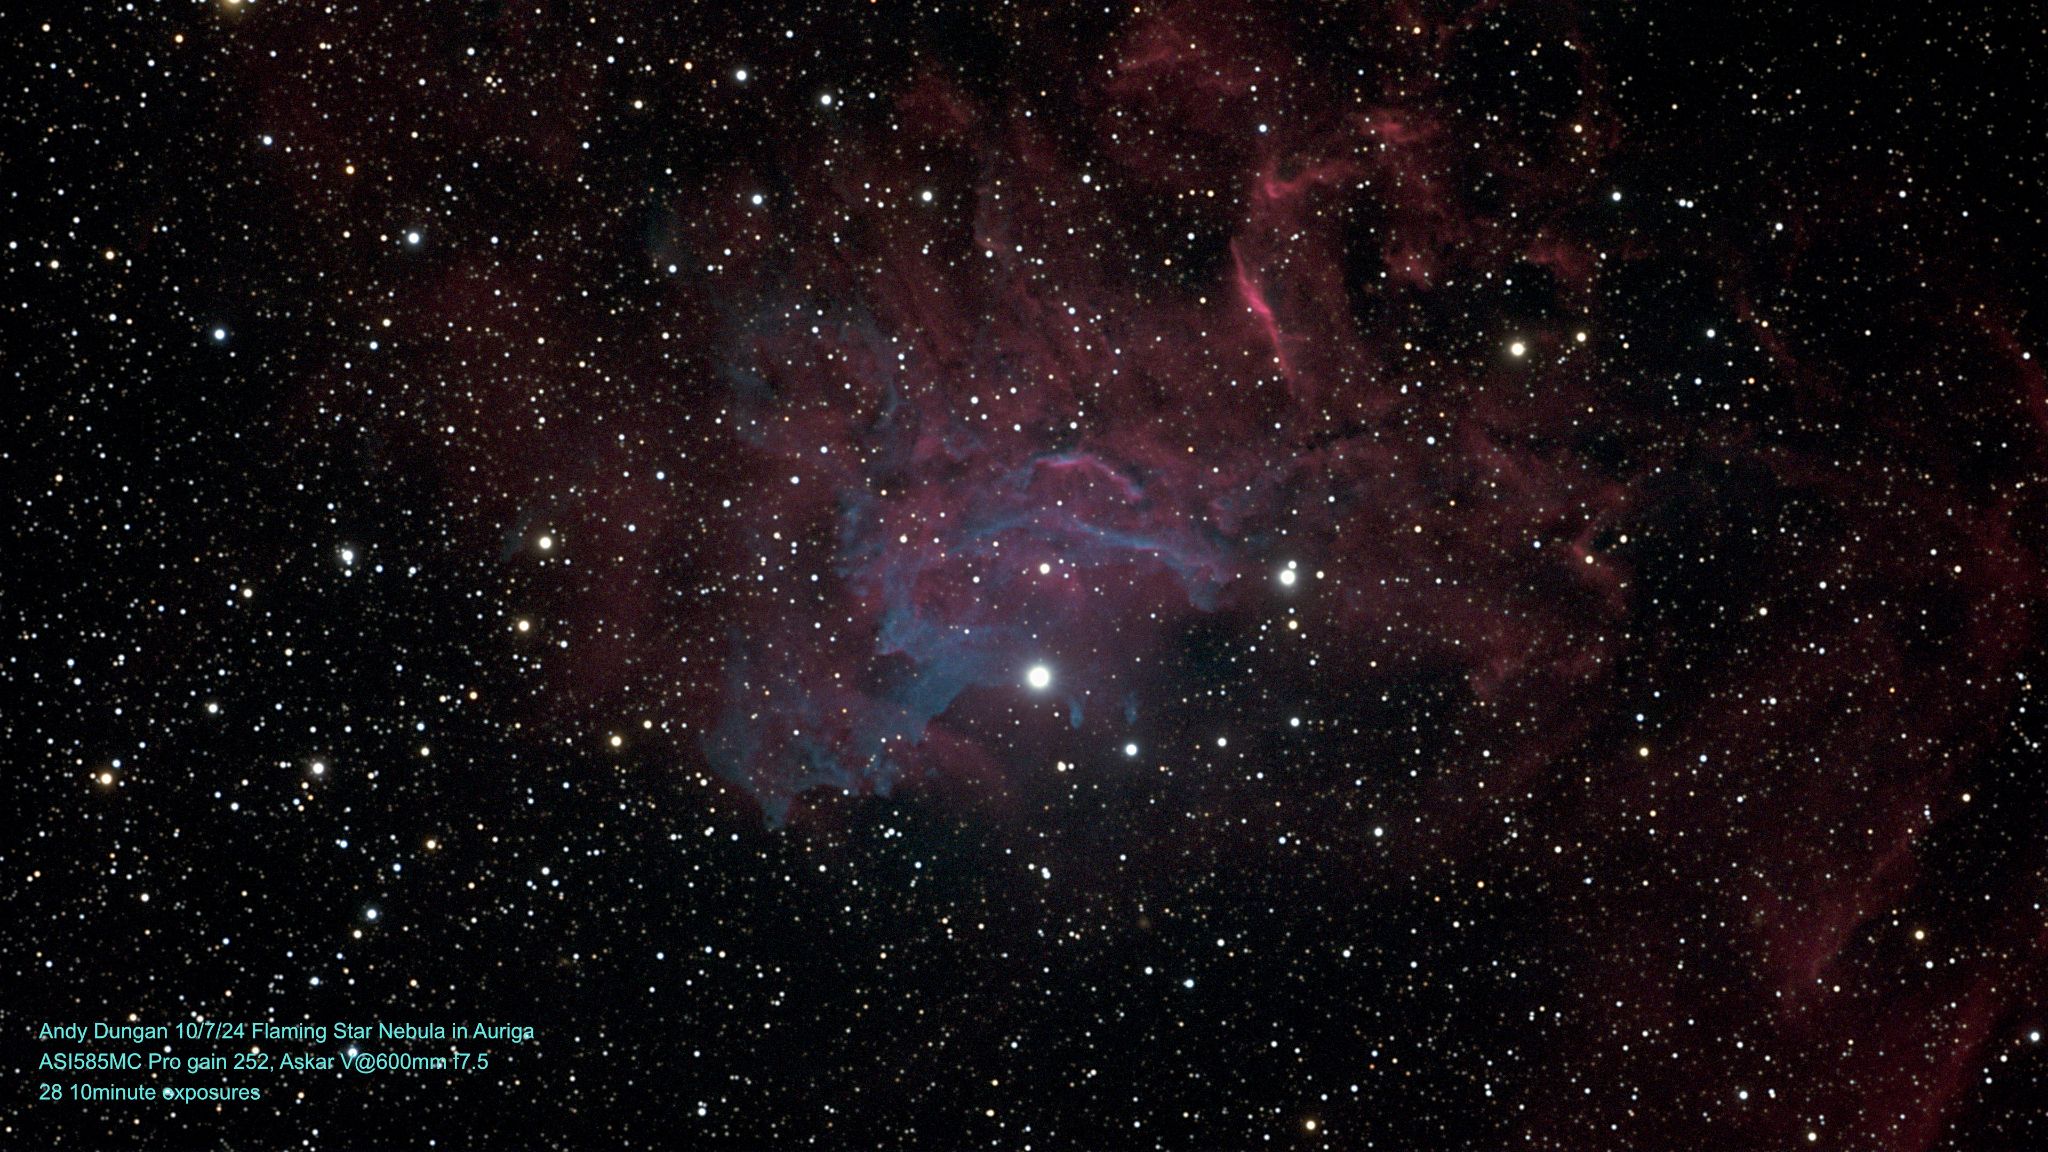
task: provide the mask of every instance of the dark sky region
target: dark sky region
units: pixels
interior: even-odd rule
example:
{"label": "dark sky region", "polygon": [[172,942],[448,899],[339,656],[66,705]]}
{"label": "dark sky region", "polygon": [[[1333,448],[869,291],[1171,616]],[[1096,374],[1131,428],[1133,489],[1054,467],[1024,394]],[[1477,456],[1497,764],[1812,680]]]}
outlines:
{"label": "dark sky region", "polygon": [[[223,1],[46,7],[5,18],[5,530],[0,687],[5,774],[2,1147],[47,1149],[2019,1149],[2048,1147],[2047,756],[2048,377],[2043,377],[2044,27],[2028,6],[1326,3],[321,4]],[[478,1069],[50,1073],[44,1023],[207,1024],[495,1022],[535,1030]],[[49,1083],[260,1088],[255,1101],[40,1100]],[[170,1041],[157,1052],[339,1056],[348,1041]],[[378,1046],[432,1058],[464,1045],[426,1039]]]}

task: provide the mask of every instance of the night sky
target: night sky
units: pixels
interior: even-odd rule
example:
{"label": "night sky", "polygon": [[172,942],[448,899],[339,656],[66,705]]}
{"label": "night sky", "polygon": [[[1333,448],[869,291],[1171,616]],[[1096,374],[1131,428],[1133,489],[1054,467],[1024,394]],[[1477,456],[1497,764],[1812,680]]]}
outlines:
{"label": "night sky", "polygon": [[[216,1],[59,6],[7,16],[0,307],[8,406],[0,658],[3,1148],[2044,1149],[2048,1131],[2048,396],[2039,262],[2048,245],[2048,32],[2025,4],[1802,13],[1782,4],[1300,3],[321,4]],[[50,1074],[41,1025],[465,1021],[533,1027],[482,1070]],[[49,1082],[260,1087],[254,1102],[38,1101]],[[327,1044],[173,1041],[158,1052],[344,1052]]]}

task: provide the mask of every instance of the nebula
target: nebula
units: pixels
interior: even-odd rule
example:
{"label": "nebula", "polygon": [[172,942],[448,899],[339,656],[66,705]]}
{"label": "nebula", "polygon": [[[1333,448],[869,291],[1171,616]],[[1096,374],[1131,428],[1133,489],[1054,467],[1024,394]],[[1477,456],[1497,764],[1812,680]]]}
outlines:
{"label": "nebula", "polygon": [[[1248,77],[1223,84],[1159,25],[1132,32],[1104,90],[1095,143],[1116,154],[1125,106],[1153,117],[1162,89],[1194,102],[1178,132],[1237,133],[1254,144],[1206,175],[1204,225],[1151,269],[1129,247],[1115,213],[1170,192],[1154,156],[1090,165],[1019,110],[981,107],[934,75],[911,86],[886,124],[779,197],[810,215],[775,224],[816,256],[795,276],[788,249],[760,250],[719,270],[754,307],[724,322],[722,368],[762,494],[796,488],[812,521],[773,529],[756,516],[747,552],[784,553],[775,532],[796,532],[821,552],[801,609],[779,603],[734,628],[723,714],[705,749],[720,771],[754,791],[776,820],[810,786],[878,792],[919,771],[923,737],[964,690],[1019,684],[1023,663],[1061,636],[1090,635],[1115,641],[1061,666],[1062,691],[1079,704],[1199,613],[1246,611],[1284,562],[1311,564],[1327,627],[1385,652],[1385,668],[1451,670],[1506,707],[1602,678],[1611,629],[1625,611],[1628,559],[1599,544],[1627,508],[1629,476],[1595,462],[1573,412],[1605,384],[1598,358],[1563,331],[1522,333],[1542,349],[1528,360],[1507,353],[1510,330],[1478,325],[1456,354],[1417,346],[1409,318],[1427,312],[1431,276],[1552,280],[1550,309],[1572,292],[1543,270],[1573,262],[1543,226],[1467,218],[1451,227],[1440,193],[1415,193],[1455,162],[1426,143],[1443,133],[1427,109],[1332,115],[1275,134],[1255,125]],[[940,149],[975,174],[969,186],[945,189],[946,212],[923,209],[925,148],[889,164],[883,137],[944,108]],[[1587,180],[1545,173],[1541,219],[1590,196]],[[1380,218],[1385,231],[1333,222]]]}
{"label": "nebula", "polygon": [[[998,1066],[1036,1008],[988,1005],[988,989],[1026,988],[1081,1005],[1025,1083],[1081,1098],[1070,1144],[1134,1144],[1125,1102],[1179,1070],[1144,1139],[1249,1145],[1285,1094],[1289,1135],[1340,1145],[1934,1148],[2029,1141],[2015,1068],[2041,1069],[2041,720],[2048,401],[2025,259],[2039,230],[2016,160],[1955,99],[1871,64],[1919,32],[1791,29],[1760,14],[1624,14],[1566,4],[1165,5],[1051,13],[790,12],[576,42],[576,76],[638,61],[594,95],[511,10],[492,17],[480,69],[519,88],[440,110],[405,84],[354,98],[377,125],[443,115],[463,137],[494,141],[448,224],[359,259],[348,329],[289,358],[294,431],[325,453],[421,484],[486,613],[518,723],[507,745],[543,762],[569,746],[620,759],[562,773],[615,786],[695,839],[716,828],[787,876],[852,842],[900,864],[876,826],[964,838],[958,868],[995,894],[971,916],[900,899],[949,948],[964,924],[1029,925],[961,961],[931,960],[931,1003],[974,1004],[954,1039]],[[890,1042],[884,1077],[758,1046],[762,1084],[816,1086],[867,1123],[772,1131],[838,1142],[928,1102],[853,1090],[930,1075],[994,1145],[1026,1142],[980,1105],[984,1070]],[[354,156],[365,147],[289,59],[325,32],[280,18],[245,75],[308,153]],[[1245,963],[1233,1011],[1177,1037],[1121,1031],[1140,971],[1195,1005],[1217,956]],[[820,920],[884,959],[911,947],[835,921],[843,893],[797,929],[728,862],[734,917],[796,956],[829,953]],[[1303,1058],[1258,1080],[1238,1050],[1275,1052],[1282,1020]],[[366,180],[350,211],[413,212],[398,194]],[[1052,950],[1103,939],[1083,981]],[[832,985],[862,1010],[895,975]],[[327,195],[308,169],[278,176],[299,197]],[[1954,92],[1960,48],[1929,68]]]}

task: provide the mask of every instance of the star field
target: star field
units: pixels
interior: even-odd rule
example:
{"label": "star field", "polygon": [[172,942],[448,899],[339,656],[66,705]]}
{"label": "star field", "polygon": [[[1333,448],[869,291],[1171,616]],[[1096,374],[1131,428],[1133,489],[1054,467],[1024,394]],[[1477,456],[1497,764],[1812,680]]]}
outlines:
{"label": "star field", "polygon": [[[2021,9],[1832,13],[1558,4],[310,5],[222,1],[36,13],[9,22],[3,361],[13,389],[0,681],[11,833],[0,838],[11,1103],[0,1107],[0,1145],[43,1148],[1671,1148],[2014,1149],[2047,1146],[2047,668],[2048,392],[2035,257],[2043,248],[2043,30]],[[36,1099],[40,1024],[235,1021],[493,1020],[534,1034],[465,1072],[218,1074],[263,1098],[210,1104]]]}

